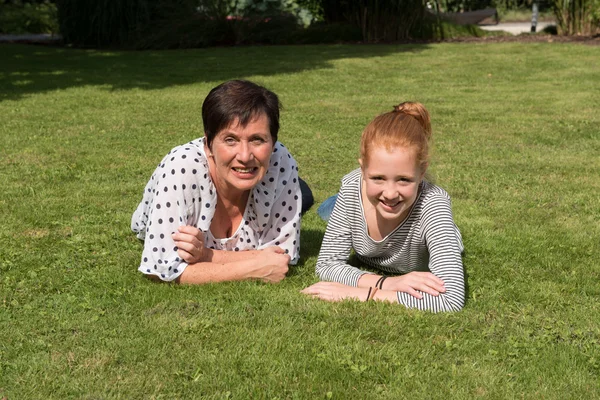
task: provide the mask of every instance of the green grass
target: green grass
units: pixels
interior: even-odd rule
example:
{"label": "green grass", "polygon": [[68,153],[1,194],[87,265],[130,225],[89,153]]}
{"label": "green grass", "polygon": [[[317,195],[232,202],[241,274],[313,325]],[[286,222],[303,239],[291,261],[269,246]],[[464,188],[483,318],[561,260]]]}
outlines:
{"label": "green grass", "polygon": [[[226,398],[305,399],[492,398],[567,399],[600,398],[600,283],[600,143],[598,107],[600,103],[599,48],[573,44],[433,44],[429,45],[255,47],[153,52],[109,52],[0,44],[0,386],[0,396],[12,399],[83,398]],[[174,146],[201,135],[200,104],[212,86],[230,78],[247,78],[264,84],[279,94],[284,104],[280,138],[294,154],[319,203],[338,189],[341,176],[357,166],[359,135],[367,121],[403,100],[421,100],[431,111],[435,142],[431,173],[452,196],[455,219],[464,236],[469,289],[466,308],[460,313],[438,315],[407,310],[397,305],[349,302],[332,304],[303,297],[298,291],[316,281],[314,267],[325,225],[311,209],[302,223],[302,261],[280,285],[246,282],[190,287],[151,283],[136,271],[142,247],[129,230],[129,220],[155,164]]]}

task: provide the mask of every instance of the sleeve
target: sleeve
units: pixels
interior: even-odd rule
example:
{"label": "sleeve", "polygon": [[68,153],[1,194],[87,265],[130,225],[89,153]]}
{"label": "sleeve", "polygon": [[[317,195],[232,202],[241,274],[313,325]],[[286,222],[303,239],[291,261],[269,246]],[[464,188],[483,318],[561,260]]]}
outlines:
{"label": "sleeve", "polygon": [[257,249],[263,249],[270,246],[278,246],[285,250],[286,254],[290,254],[290,264],[295,265],[299,259],[302,202],[298,174],[298,168],[296,162],[282,145],[277,149],[281,154],[279,161],[274,164],[274,168],[277,169],[278,183],[275,190],[276,194],[273,201],[273,204],[269,204],[270,209],[264,212],[269,212],[269,220],[268,224],[262,232],[260,243]]}
{"label": "sleeve", "polygon": [[150,191],[146,197],[148,204],[146,208],[146,215],[147,219],[143,253],[139,270],[145,274],[158,276],[161,280],[171,281],[179,277],[187,266],[186,262],[179,258],[176,247],[171,235],[176,232],[178,227],[184,225],[196,225],[201,207],[215,207],[207,202],[203,204],[199,188],[202,183],[202,179],[206,179],[205,171],[196,153],[190,154],[191,149],[173,150],[161,163],[155,171],[147,187]]}
{"label": "sleeve", "polygon": [[398,302],[408,307],[437,312],[460,311],[464,305],[465,299],[465,280],[461,254],[463,250],[462,238],[454,222],[451,210],[450,199],[442,196],[436,196],[424,206],[422,218],[422,234],[429,253],[429,268],[432,273],[444,281],[446,292],[435,296],[424,293],[422,299],[418,299],[406,293],[398,292]]}
{"label": "sleeve", "polygon": [[352,214],[349,207],[358,207],[359,196],[352,196],[343,186],[338,196],[332,213],[329,219],[319,254],[316,266],[316,272],[321,280],[336,282],[351,286],[357,286],[359,278],[368,272],[359,269],[348,264],[347,261],[350,256],[352,248],[352,222],[348,215]]}

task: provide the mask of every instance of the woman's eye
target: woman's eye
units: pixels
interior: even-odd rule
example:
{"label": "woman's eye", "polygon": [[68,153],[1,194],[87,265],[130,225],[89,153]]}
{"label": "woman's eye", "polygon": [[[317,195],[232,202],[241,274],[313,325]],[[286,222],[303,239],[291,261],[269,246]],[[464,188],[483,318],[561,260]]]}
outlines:
{"label": "woman's eye", "polygon": [[234,139],[230,137],[226,138],[225,137],[224,142],[227,144],[231,144],[235,143],[235,139]]}

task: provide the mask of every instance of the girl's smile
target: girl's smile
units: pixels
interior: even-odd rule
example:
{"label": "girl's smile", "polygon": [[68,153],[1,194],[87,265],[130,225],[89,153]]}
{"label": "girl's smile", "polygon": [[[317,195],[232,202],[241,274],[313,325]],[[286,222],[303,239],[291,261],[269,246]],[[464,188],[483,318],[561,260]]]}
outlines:
{"label": "girl's smile", "polygon": [[398,224],[407,217],[417,197],[420,184],[425,171],[417,161],[415,151],[410,148],[396,148],[389,150],[382,146],[371,148],[368,162],[360,159],[363,175],[363,184],[362,188],[363,200],[363,208],[366,210],[374,208],[377,219],[381,219]]}

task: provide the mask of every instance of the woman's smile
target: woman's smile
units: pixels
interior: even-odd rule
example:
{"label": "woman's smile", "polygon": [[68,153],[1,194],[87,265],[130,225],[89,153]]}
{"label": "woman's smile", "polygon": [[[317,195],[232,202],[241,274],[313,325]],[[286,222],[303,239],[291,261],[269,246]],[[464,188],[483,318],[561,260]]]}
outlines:
{"label": "woman's smile", "polygon": [[261,114],[244,126],[240,126],[237,117],[231,125],[218,133],[212,143],[210,149],[204,149],[209,156],[209,165],[212,178],[220,194],[249,191],[262,180],[267,171],[274,144],[270,133],[268,116]]}

